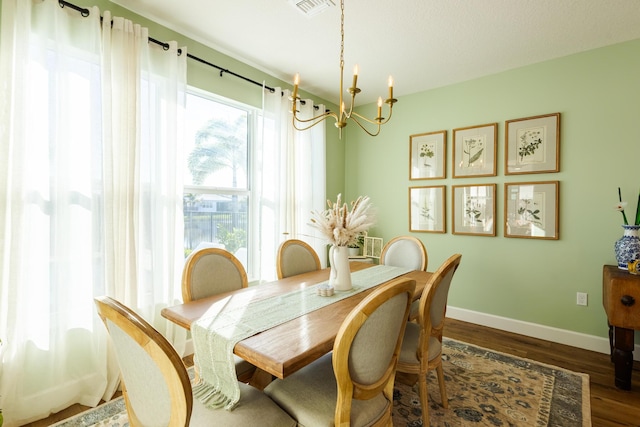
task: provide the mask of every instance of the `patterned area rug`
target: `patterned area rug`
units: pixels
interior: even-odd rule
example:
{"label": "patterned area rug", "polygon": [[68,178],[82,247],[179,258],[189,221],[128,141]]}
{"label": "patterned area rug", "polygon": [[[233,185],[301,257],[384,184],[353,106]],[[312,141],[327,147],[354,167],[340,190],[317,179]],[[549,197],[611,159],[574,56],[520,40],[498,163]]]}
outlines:
{"label": "patterned area rug", "polygon": [[[489,350],[461,342],[445,339],[443,355],[443,365],[449,404],[448,410],[442,407],[435,372],[430,372],[428,377],[430,421],[431,426],[451,427],[456,426],[542,426],[585,427],[591,426],[590,395],[588,375]],[[123,399],[119,398],[55,424],[55,427],[129,427]],[[396,381],[394,395],[393,426],[417,427],[422,425],[417,383],[412,387]]]}

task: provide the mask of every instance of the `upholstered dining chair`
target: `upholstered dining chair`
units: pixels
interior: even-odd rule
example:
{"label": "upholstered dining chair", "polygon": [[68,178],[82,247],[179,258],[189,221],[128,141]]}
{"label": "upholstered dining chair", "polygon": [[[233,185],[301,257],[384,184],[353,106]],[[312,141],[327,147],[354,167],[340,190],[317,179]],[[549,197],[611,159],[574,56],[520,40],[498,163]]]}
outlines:
{"label": "upholstered dining chair", "polygon": [[[428,264],[428,256],[427,251],[422,241],[415,237],[411,236],[397,236],[385,244],[381,253],[380,264],[408,268],[415,270],[426,271]],[[418,301],[415,301],[410,311],[409,319],[413,320],[417,317],[418,305]]]}
{"label": "upholstered dining chair", "polygon": [[302,426],[308,427],[333,425],[338,426],[354,426],[390,425],[393,403],[393,389],[396,367],[409,308],[415,286],[415,280],[399,278],[377,288],[360,302],[346,317],[337,334],[332,351],[284,379],[276,379],[263,390]]}
{"label": "upholstered dining chair", "polygon": [[[246,272],[240,261],[231,253],[223,248],[213,247],[204,247],[191,253],[185,262],[182,278],[182,296],[184,302],[201,299],[209,296],[248,287],[248,280]],[[255,370],[255,366],[234,354],[236,373],[240,381],[247,382],[251,379]]]}
{"label": "upholstered dining chair", "polygon": [[436,369],[443,408],[448,408],[448,403],[442,366],[442,337],[449,289],[454,275],[461,261],[461,254],[455,254],[447,259],[430,278],[425,287],[419,302],[419,308],[417,322],[408,322],[404,335],[400,357],[397,367],[397,371],[417,375],[419,383],[419,394],[422,411],[423,426],[429,426],[427,382],[427,374],[429,370]]}
{"label": "upholstered dining chair", "polygon": [[256,420],[260,420],[260,425],[279,427],[296,425],[295,421],[262,392],[247,384],[240,383],[241,395],[239,403],[234,410],[228,411],[223,408],[213,409],[206,407],[192,394],[192,388],[188,373],[181,359],[172,346],[163,336],[135,312],[114,299],[104,296],[95,299],[98,312],[104,323],[111,338],[121,372],[123,394],[130,426],[186,426],[190,425],[207,426],[224,426],[255,425]]}
{"label": "upholstered dining chair", "polygon": [[182,281],[182,295],[184,303],[225,292],[247,287],[248,281],[246,272],[240,261],[231,253],[225,249],[219,248],[208,247],[192,252],[186,260],[183,270]]}
{"label": "upholstered dining chair", "polygon": [[277,276],[280,279],[312,271],[319,270],[321,266],[320,260],[315,250],[308,244],[302,240],[294,239],[287,239],[278,248],[276,264]]}
{"label": "upholstered dining chair", "polygon": [[411,236],[397,236],[385,244],[380,256],[380,264],[409,268],[416,270],[426,271],[428,263],[428,258],[427,251],[422,241],[415,237]]}

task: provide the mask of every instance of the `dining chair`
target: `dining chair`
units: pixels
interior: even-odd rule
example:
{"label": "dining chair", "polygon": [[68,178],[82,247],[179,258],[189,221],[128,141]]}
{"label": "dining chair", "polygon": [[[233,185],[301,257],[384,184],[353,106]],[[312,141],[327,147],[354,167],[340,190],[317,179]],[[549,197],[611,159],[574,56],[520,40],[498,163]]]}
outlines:
{"label": "dining chair", "polygon": [[207,407],[193,396],[191,384],[188,373],[180,357],[170,343],[156,330],[139,315],[113,298],[104,296],[95,298],[97,310],[106,327],[112,342],[121,373],[123,395],[130,426],[234,426],[243,425],[255,425],[256,420],[260,420],[260,425],[279,427],[296,425],[295,421],[266,395],[248,384],[240,383],[241,395],[238,405],[231,412],[223,408],[213,409]]}
{"label": "dining chair", "polygon": [[192,252],[186,260],[183,270],[182,281],[182,296],[185,303],[221,293],[248,287],[248,280],[246,272],[240,261],[230,252],[223,248],[207,247]]}
{"label": "dining chair", "polygon": [[411,374],[415,374],[419,383],[419,394],[422,411],[423,426],[429,426],[427,382],[427,374],[429,370],[436,369],[443,407],[447,409],[448,403],[442,365],[442,338],[448,295],[452,279],[461,261],[461,254],[455,254],[448,258],[429,279],[420,298],[417,322],[409,321],[404,332],[400,357],[396,371]]}
{"label": "dining chair", "polygon": [[[397,236],[385,244],[380,256],[380,264],[408,268],[415,270],[426,271],[428,263],[428,256],[427,251],[422,241],[415,237],[411,236]],[[418,301],[415,301],[410,309],[409,320],[415,320],[417,316],[418,306]]]}
{"label": "dining chair", "polygon": [[[184,303],[230,291],[248,287],[248,280],[246,272],[241,262],[231,253],[223,248],[215,247],[204,247],[191,253],[185,262],[182,278],[182,295]],[[238,379],[247,383],[252,377],[255,371],[255,366],[238,356],[233,355]]]}
{"label": "dining chair", "polygon": [[308,244],[302,240],[294,239],[287,239],[278,248],[276,264],[277,275],[278,279],[281,279],[303,273],[319,270],[321,266],[320,260],[315,250]]}
{"label": "dining chair", "polygon": [[309,427],[333,425],[338,426],[353,426],[390,425],[393,403],[393,389],[396,367],[407,317],[415,286],[415,280],[400,277],[378,287],[360,302],[347,316],[341,325],[334,342],[333,351],[323,356],[284,379],[277,379],[265,387],[264,392],[293,417],[302,426]]}
{"label": "dining chair", "polygon": [[397,236],[385,244],[380,256],[380,264],[401,267],[410,268],[414,270],[426,271],[428,263],[428,258],[427,251],[422,241],[415,237],[411,236]]}

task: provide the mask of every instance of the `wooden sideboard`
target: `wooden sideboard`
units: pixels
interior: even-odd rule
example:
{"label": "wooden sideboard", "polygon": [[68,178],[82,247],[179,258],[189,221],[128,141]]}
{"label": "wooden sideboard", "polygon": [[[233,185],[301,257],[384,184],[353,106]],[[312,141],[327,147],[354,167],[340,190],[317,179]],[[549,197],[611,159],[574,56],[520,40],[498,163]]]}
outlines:
{"label": "wooden sideboard", "polygon": [[640,275],[633,275],[612,265],[604,265],[603,270],[603,305],[608,318],[611,359],[615,366],[615,384],[618,388],[627,390],[631,389],[631,379],[633,364],[634,330],[640,330]]}

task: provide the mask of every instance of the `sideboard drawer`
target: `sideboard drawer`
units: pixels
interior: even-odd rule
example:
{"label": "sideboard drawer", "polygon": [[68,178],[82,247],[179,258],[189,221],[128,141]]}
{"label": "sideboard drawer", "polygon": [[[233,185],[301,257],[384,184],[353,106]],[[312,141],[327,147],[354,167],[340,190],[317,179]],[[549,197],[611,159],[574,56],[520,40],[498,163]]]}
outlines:
{"label": "sideboard drawer", "polygon": [[624,270],[620,270],[615,266],[605,266],[603,273],[603,304],[610,324],[619,327],[633,329],[640,329],[640,276],[631,274]]}

